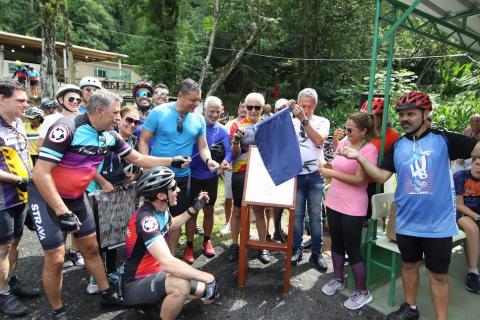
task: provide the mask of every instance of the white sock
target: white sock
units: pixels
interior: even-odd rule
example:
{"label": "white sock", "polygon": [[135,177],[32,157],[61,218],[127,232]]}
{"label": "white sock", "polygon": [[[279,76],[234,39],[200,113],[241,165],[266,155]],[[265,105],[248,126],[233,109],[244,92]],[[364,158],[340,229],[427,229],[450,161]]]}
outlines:
{"label": "white sock", "polygon": [[473,273],[478,275],[479,274],[478,269],[479,268],[468,268],[468,273]]}
{"label": "white sock", "polygon": [[414,310],[418,309],[417,308],[417,306],[415,305],[410,305],[410,308]]}
{"label": "white sock", "polygon": [[0,291],[0,295],[6,295],[10,294],[10,288],[8,285],[5,289]]}

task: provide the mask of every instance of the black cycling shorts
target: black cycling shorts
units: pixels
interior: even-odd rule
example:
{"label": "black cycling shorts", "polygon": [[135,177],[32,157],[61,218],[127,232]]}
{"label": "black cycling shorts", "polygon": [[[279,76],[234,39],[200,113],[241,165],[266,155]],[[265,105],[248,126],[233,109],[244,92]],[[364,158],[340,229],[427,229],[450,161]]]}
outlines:
{"label": "black cycling shorts", "polygon": [[233,203],[234,207],[240,208],[242,204],[243,194],[244,185],[245,179],[245,173],[233,172],[232,177],[232,187]]}
{"label": "black cycling shorts", "polygon": [[403,235],[397,233],[396,238],[403,262],[414,263],[425,259],[425,267],[432,272],[440,274],[447,274],[450,262],[452,249],[452,237],[440,238],[426,238]]}
{"label": "black cycling shorts", "polygon": [[21,204],[13,207],[0,210],[0,245],[4,245],[10,243],[14,239],[20,239],[23,233],[23,228],[26,214],[25,205]]}
{"label": "black cycling shorts", "polygon": [[[43,250],[49,250],[57,248],[64,245],[66,234],[61,230],[58,222],[58,218],[55,213],[48,205],[39,193],[34,184],[30,184],[28,188],[28,193],[29,197],[28,202],[30,214],[35,226],[36,232]],[[96,231],[94,218],[92,209],[85,193],[82,198],[74,199],[63,199],[66,205],[78,218],[81,223],[80,229],[73,233],[73,237],[78,238],[94,234]]]}
{"label": "black cycling shorts", "polygon": [[190,190],[191,198],[191,204],[198,195],[202,190],[208,192],[209,197],[210,201],[205,205],[210,206],[214,206],[217,198],[218,188],[218,176],[207,180],[198,180],[194,178],[191,178],[191,186]]}
{"label": "black cycling shorts", "polygon": [[126,304],[130,306],[140,305],[157,304],[162,301],[166,294],[166,289],[165,285],[166,279],[166,272],[159,272],[138,280],[131,281],[124,284],[124,288],[123,297]]}
{"label": "black cycling shorts", "polygon": [[177,205],[169,207],[170,212],[173,217],[177,216],[183,213],[191,206],[190,191],[190,176],[183,177],[175,177],[175,180],[180,191],[177,196]]}

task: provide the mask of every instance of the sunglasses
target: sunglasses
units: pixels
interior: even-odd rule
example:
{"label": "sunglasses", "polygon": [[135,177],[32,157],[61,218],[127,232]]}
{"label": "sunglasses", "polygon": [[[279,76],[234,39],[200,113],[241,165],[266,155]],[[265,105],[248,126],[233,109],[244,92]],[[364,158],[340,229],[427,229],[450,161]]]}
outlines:
{"label": "sunglasses", "polygon": [[157,91],[159,92],[156,92],[154,93],[160,97],[164,98],[168,97],[168,93]]}
{"label": "sunglasses", "polygon": [[177,119],[177,132],[182,133],[183,133],[183,119],[180,115]]}
{"label": "sunglasses", "polygon": [[356,130],[348,127],[343,127],[343,130],[349,134],[350,134]]}
{"label": "sunglasses", "polygon": [[97,88],[91,87],[88,87],[84,88],[85,91],[90,92],[95,92],[99,89]]}
{"label": "sunglasses", "polygon": [[139,120],[136,120],[130,117],[125,117],[124,121],[129,125],[134,124],[134,126],[138,126],[140,122]]}
{"label": "sunglasses", "polygon": [[69,97],[68,100],[68,102],[73,103],[74,101],[79,104],[82,102],[82,99],[80,98]]}
{"label": "sunglasses", "polygon": [[148,91],[140,91],[136,93],[136,97],[139,98],[150,98],[152,97],[152,93]]}
{"label": "sunglasses", "polygon": [[305,139],[306,137],[305,129],[303,125],[301,125],[300,128],[300,136]]}
{"label": "sunglasses", "polygon": [[258,105],[252,106],[254,105],[248,105],[246,106],[247,110],[252,111],[250,110],[255,109],[256,111],[260,111],[262,107],[263,106]]}

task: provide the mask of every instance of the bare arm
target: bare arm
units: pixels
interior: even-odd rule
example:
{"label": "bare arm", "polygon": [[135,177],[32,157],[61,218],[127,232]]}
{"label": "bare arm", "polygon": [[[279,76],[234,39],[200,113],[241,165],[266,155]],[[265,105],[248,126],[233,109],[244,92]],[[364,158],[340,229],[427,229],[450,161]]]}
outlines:
{"label": "bare arm", "polygon": [[38,190],[43,198],[47,203],[53,210],[57,216],[69,211],[69,208],[65,204],[63,200],[60,196],[57,189],[52,176],[51,172],[56,165],[57,164],[43,160],[39,159],[35,166],[32,174],[32,178]]}
{"label": "bare arm", "polygon": [[0,182],[15,184],[18,181],[22,180],[22,178],[16,175],[14,175],[3,170],[0,170]]}
{"label": "bare arm", "polygon": [[44,138],[39,137],[37,141],[37,152],[39,152],[45,140]]}
{"label": "bare arm", "polygon": [[356,159],[361,166],[364,170],[366,174],[377,182],[381,184],[385,183],[392,175],[393,173],[389,171],[378,168],[377,166],[373,164],[364,157],[355,149],[348,147],[344,147],[338,154],[347,158],[352,159]]}
{"label": "bare arm", "polygon": [[319,164],[319,171],[323,178],[332,178],[343,182],[348,184],[355,185],[361,185],[367,182],[367,176],[365,172],[361,166],[358,166],[357,171],[356,169],[355,175],[346,174],[335,170],[326,168]]}
{"label": "bare arm", "polygon": [[[132,150],[130,154],[124,158],[127,161],[143,168],[149,168],[157,166],[171,166],[172,160],[172,158],[162,157],[158,157],[142,154],[136,151],[137,150]],[[148,149],[148,145],[147,143],[147,147]]]}
{"label": "bare arm", "polygon": [[210,274],[196,269],[192,267],[183,261],[179,259],[172,256],[163,236],[159,236],[157,240],[152,243],[148,248],[148,250],[153,257],[159,262],[162,267],[162,270],[166,272],[188,280],[192,279],[206,283],[210,283],[215,280],[214,276]]}
{"label": "bare arm", "polygon": [[153,136],[153,133],[143,128],[142,128],[140,136],[138,142],[138,150],[141,154],[148,155],[149,153],[149,147],[148,145],[150,141]]}
{"label": "bare arm", "polygon": [[304,126],[305,130],[306,133],[312,142],[317,146],[323,144],[328,135],[329,134],[322,134],[320,133],[312,127],[310,123],[308,123],[308,124]]}
{"label": "bare arm", "polygon": [[103,191],[109,193],[109,192],[113,192],[115,189],[112,184],[99,173],[97,172],[94,177],[94,181],[98,183],[101,187]]}
{"label": "bare arm", "polygon": [[480,215],[468,207],[464,204],[464,199],[462,195],[458,195],[456,199],[456,209],[463,214],[470,217],[474,219],[480,217]]}

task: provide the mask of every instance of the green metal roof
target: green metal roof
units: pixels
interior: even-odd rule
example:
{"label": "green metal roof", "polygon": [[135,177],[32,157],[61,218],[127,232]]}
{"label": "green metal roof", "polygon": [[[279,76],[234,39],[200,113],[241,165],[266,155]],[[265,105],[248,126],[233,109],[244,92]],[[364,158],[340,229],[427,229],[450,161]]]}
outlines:
{"label": "green metal roof", "polygon": [[[382,9],[381,20],[393,25],[397,22],[401,22],[398,26],[433,39],[440,42],[453,46],[461,50],[475,54],[480,56],[480,0],[425,0],[421,1],[413,0],[384,0],[393,6],[388,10]],[[387,41],[388,32],[381,41]],[[420,19],[412,19],[413,15]],[[413,3],[419,3],[410,8]],[[404,19],[398,19],[405,15]],[[411,10],[411,14],[406,13]]]}

